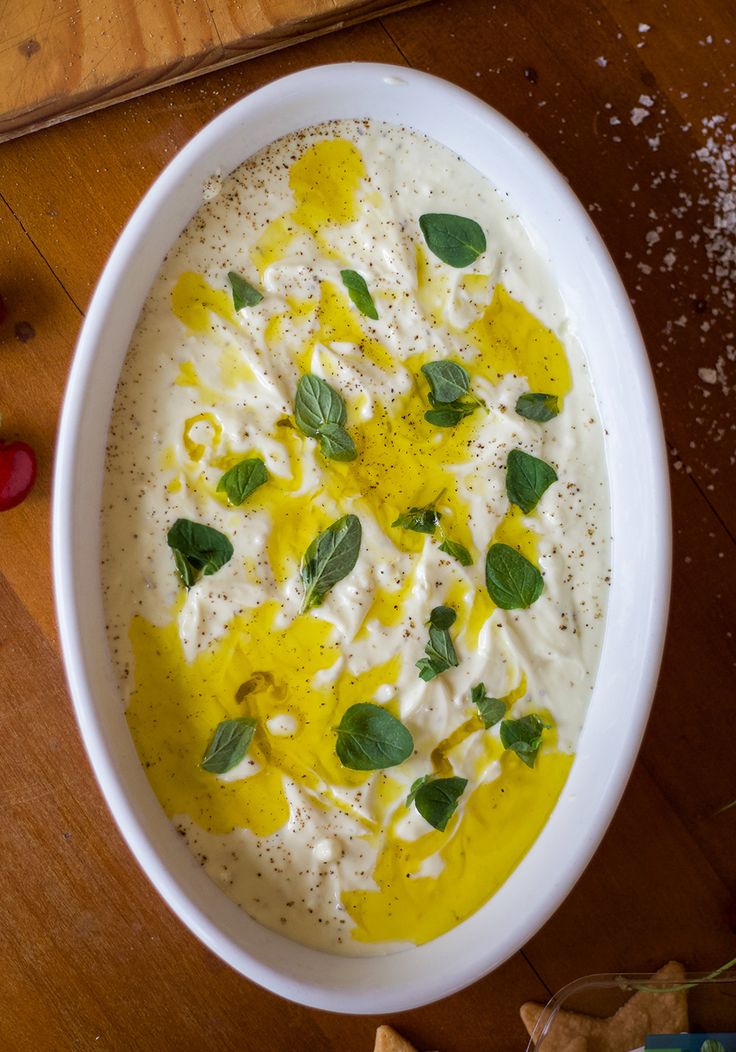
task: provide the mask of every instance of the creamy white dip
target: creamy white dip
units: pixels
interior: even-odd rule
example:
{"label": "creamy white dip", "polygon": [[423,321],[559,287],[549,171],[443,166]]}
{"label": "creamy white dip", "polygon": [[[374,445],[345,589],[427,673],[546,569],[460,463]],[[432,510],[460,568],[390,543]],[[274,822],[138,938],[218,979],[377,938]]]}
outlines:
{"label": "creamy white dip", "polygon": [[[609,519],[602,433],[581,347],[543,253],[501,192],[449,150],[415,133],[375,122],[342,121],[309,129],[273,144],[228,176],[207,181],[203,205],[170,251],[148,296],[121,374],[110,430],[103,512],[103,566],[109,638],[136,744],[161,801],[214,881],[257,920],[302,942],[343,953],[383,952],[436,934],[462,916],[420,930],[358,934],[345,892],[377,891],[376,867],[389,843],[438,844],[414,859],[413,880],[437,881],[450,863],[439,847],[444,841],[404,799],[413,780],[431,771],[431,753],[472,717],[469,688],[482,681],[489,695],[503,698],[525,680],[525,689],[510,699],[507,716],[543,712],[553,724],[532,772],[498,745],[499,728],[476,728],[445,753],[454,774],[469,780],[446,838],[458,837],[474,788],[506,779],[523,812],[537,785],[547,798],[521,840],[489,872],[487,893],[475,892],[458,911],[471,911],[499,885],[536,837],[564,781],[591,693],[602,638],[609,566]],[[271,668],[238,620],[275,603],[271,636],[290,631],[300,618],[330,623],[336,658],[309,681],[323,693],[393,660],[396,674],[359,699],[387,705],[412,732],[416,752],[384,781],[376,774],[354,785],[330,786],[318,771],[304,784],[283,768],[275,773],[288,807],[283,824],[264,835],[237,823],[230,829],[177,806],[156,781],[156,763],[168,764],[166,778],[191,777],[202,752],[162,760],[162,721],[155,714],[156,689],[195,696],[191,671],[230,645],[254,671]],[[463,361],[472,377],[472,390],[488,407],[470,417],[463,455],[450,465],[458,499],[428,492],[430,469],[415,468],[393,407],[418,395],[419,357]],[[489,544],[508,520],[506,457],[516,447],[550,463],[559,476],[529,516],[515,516],[508,539],[532,537],[545,591],[529,609],[501,611],[489,603],[483,568]],[[521,393],[546,389],[513,370],[491,380],[483,326],[495,293],[530,320],[511,330],[520,343],[547,328],[564,348],[573,382],[559,416],[541,425],[514,412]],[[467,568],[440,551],[438,539],[395,529],[360,496],[361,447],[383,414],[387,472],[397,472],[385,502],[391,516],[436,498],[450,536],[460,527],[475,559]],[[364,535],[357,566],[315,609],[301,616],[300,559],[315,533],[309,514],[323,525],[347,513],[358,514]],[[327,379],[342,395],[359,452],[355,463],[335,467],[292,426],[296,381],[307,371]],[[229,537],[235,553],[226,565],[185,592],[175,570],[166,532],[179,517],[205,523]],[[485,232],[488,248],[469,268],[450,268],[426,250],[417,221],[427,211],[475,218]],[[291,486],[281,504],[261,495],[232,508],[216,490],[226,456],[261,456],[275,485]],[[445,602],[460,614],[452,633],[460,663],[428,683],[418,677],[430,610]],[[298,750],[303,727],[285,683],[269,689],[261,741]],[[330,217],[332,184],[317,165],[296,185],[293,166],[324,140],[354,145],[333,156],[349,167],[336,177],[335,216]],[[246,794],[250,778],[267,778],[268,755],[255,749],[231,772],[196,777],[222,780]],[[339,275],[346,266],[364,275],[380,316],[373,322],[351,305]],[[237,271],[264,294],[259,305],[233,312],[227,272]],[[229,694],[210,726],[238,710]],[[426,438],[431,450],[451,441],[443,428]],[[165,688],[152,686],[165,650]],[[281,520],[291,500],[299,513]]]}

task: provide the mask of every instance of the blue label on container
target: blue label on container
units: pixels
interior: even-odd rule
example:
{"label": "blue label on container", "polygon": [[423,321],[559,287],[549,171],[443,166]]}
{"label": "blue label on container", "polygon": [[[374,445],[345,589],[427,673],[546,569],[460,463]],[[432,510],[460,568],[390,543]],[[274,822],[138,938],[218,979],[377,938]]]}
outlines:
{"label": "blue label on container", "polygon": [[653,1035],[646,1038],[645,1050],[658,1050],[658,1052],[736,1052],[736,1034],[682,1034],[678,1035]]}

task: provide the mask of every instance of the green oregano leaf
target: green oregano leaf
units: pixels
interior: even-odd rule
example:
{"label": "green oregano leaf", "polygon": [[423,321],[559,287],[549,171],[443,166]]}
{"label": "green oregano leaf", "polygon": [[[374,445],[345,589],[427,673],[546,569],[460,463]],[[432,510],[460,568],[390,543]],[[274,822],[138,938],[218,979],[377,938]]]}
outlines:
{"label": "green oregano leaf", "polygon": [[203,575],[212,575],[232,558],[233,546],[226,536],[212,527],[185,519],[178,519],[168,531],[167,542],[174,555],[176,568],[187,590]]}
{"label": "green oregano leaf", "polygon": [[470,378],[466,369],[458,363],[450,360],[442,360],[428,363],[421,367],[422,372],[428,380],[434,400],[439,403],[451,403],[461,398],[468,392],[470,385]]}
{"label": "green oregano leaf", "polygon": [[339,271],[344,285],[348,291],[351,300],[362,314],[374,320],[378,320],[378,312],[365,280],[360,274],[353,270],[346,269]]}
{"label": "green oregano leaf", "polygon": [[309,437],[318,437],[325,426],[329,424],[344,425],[347,417],[345,406],[341,396],[322,378],[309,374],[302,376],[298,382],[295,403],[295,420],[298,428]]}
{"label": "green oregano leaf", "polygon": [[552,419],[559,414],[560,410],[558,397],[550,394],[526,392],[519,397],[515,407],[517,414],[532,421],[543,423]]}
{"label": "green oregano leaf", "polygon": [[219,774],[228,772],[240,763],[247,753],[255,732],[257,721],[249,716],[222,720],[217,727],[200,763],[201,767],[208,772]]}
{"label": "green oregano leaf", "polygon": [[400,764],[411,755],[414,747],[412,735],[400,721],[380,705],[365,702],[355,704],[346,710],[337,729],[336,752],[341,763],[348,768],[361,771],[385,769]]}
{"label": "green oregano leaf", "polygon": [[426,657],[416,663],[420,678],[426,682],[430,681],[448,669],[459,665],[454,645],[449,633],[449,628],[454,624],[456,617],[455,611],[448,607],[441,606],[433,609],[430,615],[429,626],[429,639],[425,647]]}
{"label": "green oregano leaf", "polygon": [[422,370],[430,385],[428,399],[432,408],[425,413],[425,419],[434,426],[443,427],[452,427],[465,417],[470,415],[480,407],[485,407],[485,403],[470,392],[470,377],[464,367],[455,361],[441,360],[423,365]]}
{"label": "green oregano leaf", "polygon": [[329,459],[345,462],[353,461],[357,456],[356,446],[351,436],[341,425],[334,423],[328,423],[319,431],[319,441],[322,452]]}
{"label": "green oregano leaf", "polygon": [[424,415],[427,422],[437,427],[453,427],[463,419],[472,413],[472,408],[469,413],[464,409],[457,406],[451,405],[429,410]]}
{"label": "green oregano leaf", "polygon": [[231,504],[239,506],[259,487],[268,481],[269,475],[264,463],[260,458],[246,458],[241,461],[225,472],[221,477],[217,486],[217,492],[225,492]]}
{"label": "green oregano leaf", "polygon": [[426,243],[431,252],[444,262],[456,268],[463,268],[474,262],[486,249],[486,240],[483,230],[477,222],[471,219],[451,214],[429,213],[419,217],[419,224]]}
{"label": "green oregano leaf", "polygon": [[542,742],[542,731],[551,727],[536,714],[530,714],[517,719],[502,720],[500,728],[500,736],[503,747],[508,750],[512,750],[528,767],[533,768]]}
{"label": "green oregano leaf", "polygon": [[230,271],[228,274],[228,280],[231,287],[234,310],[239,311],[246,307],[255,306],[264,299],[263,294],[254,287],[236,272]]}
{"label": "green oregano leaf", "polygon": [[517,448],[509,452],[507,459],[506,482],[507,494],[511,503],[520,507],[526,515],[533,511],[541,497],[550,485],[557,480],[558,476],[552,467],[544,461]]}
{"label": "green oregano leaf", "polygon": [[180,551],[172,548],[174,556],[176,569],[183,583],[188,591],[194,585],[199,578],[200,574],[187,560]]}
{"label": "green oregano leaf", "polygon": [[391,525],[415,532],[433,535],[441,519],[441,514],[436,510],[436,506],[432,503],[421,507],[411,507],[408,512],[399,515]]}
{"label": "green oregano leaf", "polygon": [[542,594],[544,583],[541,571],[515,549],[505,544],[497,543],[491,545],[487,554],[485,571],[487,589],[492,600],[500,609],[525,609],[532,605]]}
{"label": "green oregano leaf", "polygon": [[471,701],[477,707],[479,715],[486,729],[490,728],[502,720],[506,712],[506,705],[503,700],[487,696],[484,683],[479,683],[471,689]]}
{"label": "green oregano leaf", "polygon": [[346,515],[334,522],[310,544],[304,556],[301,574],[305,592],[301,611],[308,610],[315,606],[320,605],[328,592],[354,569],[358,559],[362,537],[361,521],[354,515]]}
{"label": "green oregano leaf", "polygon": [[439,545],[440,550],[457,560],[462,566],[466,567],[472,565],[473,559],[470,553],[463,545],[446,537],[442,544]]}
{"label": "green oregano leaf", "polygon": [[456,612],[452,608],[445,606],[439,606],[432,609],[430,614],[429,625],[439,629],[449,629],[455,623],[457,616]]}
{"label": "green oregano leaf", "polygon": [[322,378],[307,373],[298,381],[295,403],[295,420],[298,427],[305,435],[319,439],[321,450],[325,457],[339,461],[352,461],[357,457],[357,451],[353,440],[344,427],[347,417],[345,406],[341,396]]}
{"label": "green oregano leaf", "polygon": [[441,832],[445,830],[450,819],[456,810],[458,801],[467,786],[467,778],[453,777],[432,779],[428,775],[423,778],[417,779],[412,786],[406,803],[407,807],[413,802],[417,810],[428,823]]}
{"label": "green oregano leaf", "polygon": [[405,802],[405,805],[408,809],[413,803],[417,793],[420,788],[429,781],[431,776],[427,774],[416,779],[412,784],[408,795]]}

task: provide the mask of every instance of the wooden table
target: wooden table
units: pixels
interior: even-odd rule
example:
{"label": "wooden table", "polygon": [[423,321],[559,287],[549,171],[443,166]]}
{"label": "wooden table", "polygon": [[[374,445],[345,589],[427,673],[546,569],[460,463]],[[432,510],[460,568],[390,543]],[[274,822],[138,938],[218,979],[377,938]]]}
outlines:
{"label": "wooden table", "polygon": [[122,843],[89,770],[67,696],[56,641],[49,569],[49,495],[57,414],[77,331],[106,256],[144,190],[185,141],[227,104],[281,74],[320,63],[358,59],[408,64],[448,78],[481,96],[522,127],[564,173],[598,225],[629,290],[652,357],[671,455],[675,532],[674,589],[667,648],[651,722],[631,784],[602,846],[565,904],[539,934],[497,972],[452,998],[393,1020],[418,1047],[454,1052],[524,1049],[518,1006],[588,972],[652,968],[673,955],[700,969],[714,968],[735,953],[736,809],[716,813],[736,796],[734,683],[736,612],[734,453],[736,230],[725,199],[736,178],[722,160],[734,117],[735,8],[721,0],[563,0],[560,5],[541,0],[435,0],[426,5],[210,75],[0,146],[0,289],[10,311],[0,328],[0,398],[4,437],[22,436],[37,448],[40,464],[39,484],[24,505],[0,517],[0,687],[3,742],[0,787],[0,1047],[10,1050],[145,1049],[371,1050],[376,1019],[330,1015],[287,1004],[241,978],[201,947],[160,901]]}

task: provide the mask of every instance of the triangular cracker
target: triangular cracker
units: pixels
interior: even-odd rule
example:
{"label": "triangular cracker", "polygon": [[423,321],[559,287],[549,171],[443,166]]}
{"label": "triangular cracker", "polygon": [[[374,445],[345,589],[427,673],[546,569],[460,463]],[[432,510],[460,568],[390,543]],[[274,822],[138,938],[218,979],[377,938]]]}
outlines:
{"label": "triangular cracker", "polygon": [[545,1008],[536,1002],[526,1002],[520,1006],[520,1016],[525,1027],[529,1035],[531,1036],[538,1020]]}
{"label": "triangular cracker", "polygon": [[413,1046],[400,1035],[391,1027],[387,1025],[382,1025],[377,1028],[374,1048],[374,1052],[416,1052]]}
{"label": "triangular cracker", "polygon": [[[662,993],[645,990],[636,992],[630,1000],[617,1012],[612,1021],[623,1013],[643,1012],[647,1017],[651,1033],[671,1033],[688,1032],[687,994],[684,990]],[[652,976],[653,986],[679,985],[685,983],[685,974],[683,966],[678,962],[670,961]]]}
{"label": "triangular cracker", "polygon": [[[590,1037],[600,1036],[608,1020],[603,1020],[573,1012],[561,1011],[556,1014],[553,1026],[554,1040],[550,1041],[552,1034],[548,1034],[544,1039],[544,1044],[553,1052],[566,1050],[568,1045],[580,1037],[586,1039]],[[520,1013],[523,1022],[531,1036],[538,1021],[546,1011],[546,1006],[532,1002],[529,1002],[521,1006]]]}

